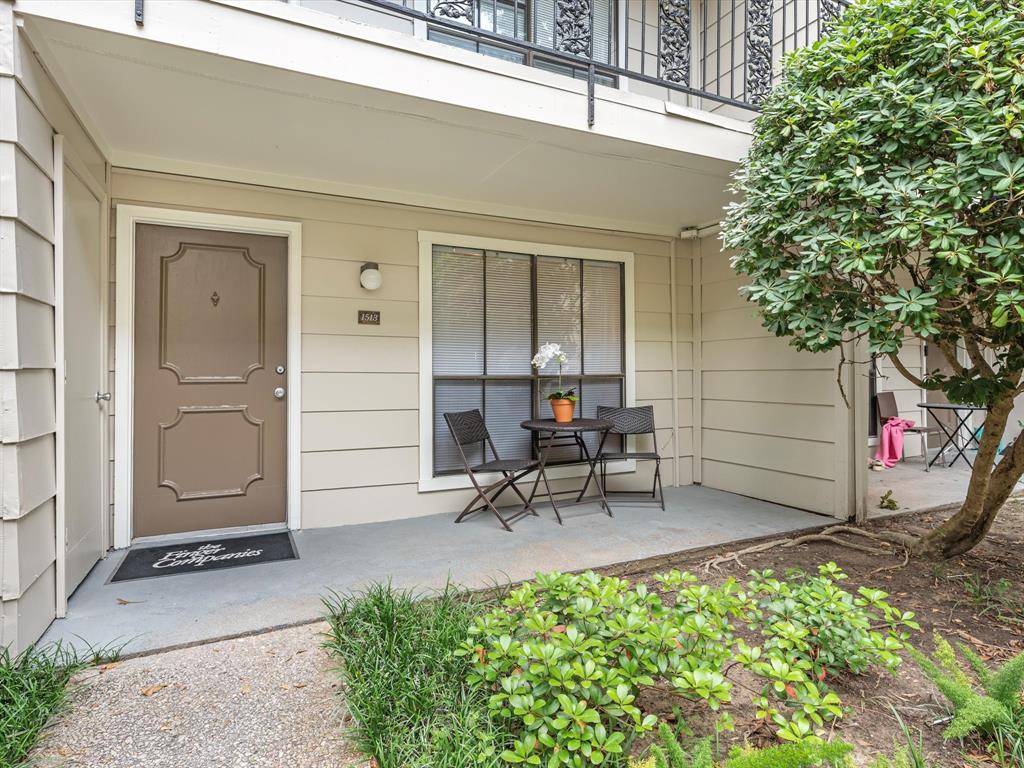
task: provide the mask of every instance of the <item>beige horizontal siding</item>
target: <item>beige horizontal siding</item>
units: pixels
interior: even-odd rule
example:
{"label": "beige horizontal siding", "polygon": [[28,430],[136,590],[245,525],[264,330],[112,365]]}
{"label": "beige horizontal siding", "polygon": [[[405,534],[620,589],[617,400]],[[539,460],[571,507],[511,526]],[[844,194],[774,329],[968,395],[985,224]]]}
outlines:
{"label": "beige horizontal siding", "polygon": [[[302,302],[302,327],[305,334],[377,336],[392,336],[418,338],[418,303],[405,301],[392,301],[377,299],[318,297],[304,296]],[[380,325],[359,325],[358,313],[364,310],[376,310],[380,312]]]}
{"label": "beige horizontal siding", "polygon": [[0,292],[17,293],[44,303],[54,304],[54,295],[53,245],[19,222],[12,219],[0,219]]}
{"label": "beige horizontal siding", "polygon": [[798,475],[788,475],[775,471],[731,463],[705,459],[702,466],[703,483],[710,487],[828,515],[833,514],[835,489],[832,481]]}
{"label": "beige horizontal siding", "polygon": [[16,294],[0,294],[0,369],[54,368],[54,310],[50,305]]}
{"label": "beige horizontal siding", "polygon": [[302,490],[312,490],[398,484],[416,481],[418,477],[418,448],[414,447],[386,448],[371,450],[332,451],[304,453],[302,460]]}
{"label": "beige horizontal siding", "polygon": [[406,409],[416,409],[418,405],[418,376],[414,374],[319,373],[302,373],[302,411],[372,411]]}
{"label": "beige horizontal siding", "polygon": [[418,270],[417,266],[384,264],[379,267],[383,278],[382,286],[370,296],[359,285],[360,270],[363,262],[311,257],[303,258],[302,273],[302,290],[304,296],[327,296],[339,298],[354,298],[366,301],[418,301]]}
{"label": "beige horizontal siding", "polygon": [[732,270],[728,254],[720,252],[717,243],[708,238],[700,242],[701,262],[700,370],[701,401],[699,405],[702,483],[712,487],[828,514],[841,514],[837,477],[841,472],[838,428],[835,354],[815,355],[797,351],[783,338],[776,338],[761,326],[756,309],[738,290],[749,281]]}
{"label": "beige horizontal siding", "polygon": [[308,412],[302,415],[302,451],[325,451],[414,446],[418,445],[418,410],[397,411]]}
{"label": "beige horizontal siding", "polygon": [[0,445],[0,514],[7,519],[18,518],[42,504],[55,495],[55,443],[53,434],[18,443],[7,443]]}
{"label": "beige horizontal siding", "polygon": [[418,367],[418,355],[419,343],[417,338],[317,335],[303,333],[302,364],[304,372],[416,373]]}
{"label": "beige horizontal siding", "polygon": [[55,397],[54,372],[49,369],[22,369],[10,371],[0,371],[0,443],[18,442],[34,438],[55,431]]}
{"label": "beige horizontal siding", "polygon": [[830,405],[809,405],[801,403],[783,403],[705,400],[703,404],[703,423],[706,428],[734,432],[740,432],[812,441],[831,441],[834,433],[834,408]]}
{"label": "beige horizontal siding", "polygon": [[787,403],[800,403],[822,405],[833,405],[834,393],[831,388],[835,383],[835,372],[822,370],[802,371],[799,376],[794,376],[787,370],[742,370],[738,371],[707,371],[702,375],[704,399],[732,401]]}
{"label": "beige horizontal siding", "polygon": [[55,520],[54,499],[49,499],[19,519],[0,520],[0,526],[3,530],[0,540],[0,593],[8,599],[14,599],[22,595],[55,561]]}
{"label": "beige horizontal siding", "polygon": [[756,434],[748,431],[738,432],[726,431],[710,428],[705,423],[703,438],[704,458],[753,467],[826,480],[831,480],[835,470],[834,446],[831,442],[813,441]]}

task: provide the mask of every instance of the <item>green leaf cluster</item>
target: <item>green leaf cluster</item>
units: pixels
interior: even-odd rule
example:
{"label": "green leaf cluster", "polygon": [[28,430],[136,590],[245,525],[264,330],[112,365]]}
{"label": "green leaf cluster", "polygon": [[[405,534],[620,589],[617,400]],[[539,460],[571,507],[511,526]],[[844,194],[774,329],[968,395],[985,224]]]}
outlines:
{"label": "green leaf cluster", "polygon": [[[935,649],[932,659],[911,645],[907,649],[918,665],[950,703],[953,710],[953,718],[943,735],[948,739],[961,739],[973,734],[992,736],[1009,726],[1024,724],[1024,703],[1021,698],[1024,687],[1024,653],[1019,654],[994,671],[972,650],[963,644],[958,644],[958,649],[966,664],[962,664],[950,643],[937,633],[934,637]],[[977,680],[982,692],[977,691],[972,676]]]}
{"label": "green leaf cluster", "polygon": [[[757,573],[746,587],[732,578],[719,585],[703,584],[690,573],[674,571],[654,577],[658,589],[599,574],[544,573],[512,590],[501,606],[474,619],[458,654],[473,661],[469,681],[490,692],[489,706],[492,718],[515,736],[514,744],[501,755],[508,764],[581,767],[619,761],[634,738],[654,728],[657,718],[641,710],[637,698],[644,687],[657,686],[719,713],[718,728],[731,728],[731,718],[720,710],[732,700],[733,685],[726,675],[732,666],[744,666],[764,681],[757,703],[761,715],[783,741],[820,742],[819,732],[826,722],[843,715],[839,698],[828,688],[831,678],[843,672],[860,673],[872,666],[897,667],[906,629],[915,627],[912,614],[903,614],[887,604],[885,593],[864,589],[855,597],[837,586],[847,576],[832,562],[810,578],[801,573],[780,581],[767,572]],[[735,631],[744,624],[762,633],[763,645],[749,645]]]}
{"label": "green leaf cluster", "polygon": [[926,383],[958,400],[986,404],[1017,385],[1024,361],[1024,97],[1024,0],[858,0],[825,38],[786,57],[781,80],[763,102],[749,155],[736,175],[733,191],[739,199],[730,206],[722,231],[725,246],[736,251],[732,265],[750,279],[745,295],[758,306],[766,327],[804,351],[827,352],[851,337],[866,339],[871,353],[895,354],[910,335],[945,346],[965,342],[972,362],[950,376],[929,376]]}

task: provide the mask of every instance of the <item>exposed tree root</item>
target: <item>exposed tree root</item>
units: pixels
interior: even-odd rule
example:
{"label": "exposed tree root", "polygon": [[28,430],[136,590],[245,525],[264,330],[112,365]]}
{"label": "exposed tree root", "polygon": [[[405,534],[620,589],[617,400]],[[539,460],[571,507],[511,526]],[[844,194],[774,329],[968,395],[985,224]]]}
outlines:
{"label": "exposed tree root", "polygon": [[[903,563],[896,566],[888,566],[874,571],[893,570],[905,566],[909,559],[910,551],[917,540],[915,537],[890,531],[870,531],[845,525],[835,525],[818,532],[801,535],[794,538],[762,542],[734,552],[727,552],[709,559],[699,565],[707,572],[732,562],[746,568],[740,557],[780,548],[790,548],[813,542],[825,542],[873,555],[886,555],[902,550],[904,557]],[[863,537],[879,543],[882,546],[871,546],[841,538],[836,534],[845,534]]]}

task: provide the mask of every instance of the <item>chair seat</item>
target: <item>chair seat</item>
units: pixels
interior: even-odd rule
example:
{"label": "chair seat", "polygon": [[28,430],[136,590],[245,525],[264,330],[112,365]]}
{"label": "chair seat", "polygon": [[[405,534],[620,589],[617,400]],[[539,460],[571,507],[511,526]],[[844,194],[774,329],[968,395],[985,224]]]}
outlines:
{"label": "chair seat", "polygon": [[626,460],[630,459],[651,460],[656,460],[661,458],[657,452],[603,452],[598,458],[605,460]]}
{"label": "chair seat", "polygon": [[936,426],[914,426],[905,428],[903,432],[920,433],[940,433],[940,428]]}
{"label": "chair seat", "polygon": [[539,461],[531,459],[501,459],[485,462],[472,468],[472,472],[503,472],[501,471],[515,472],[530,468],[539,465]]}

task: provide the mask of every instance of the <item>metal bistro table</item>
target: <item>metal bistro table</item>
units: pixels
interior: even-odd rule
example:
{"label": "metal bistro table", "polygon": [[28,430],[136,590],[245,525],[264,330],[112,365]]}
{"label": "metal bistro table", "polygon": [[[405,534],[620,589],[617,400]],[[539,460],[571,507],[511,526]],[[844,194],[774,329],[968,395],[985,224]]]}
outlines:
{"label": "metal bistro table", "polygon": [[[521,422],[521,427],[535,434],[540,450],[538,474],[529,498],[531,504],[537,493],[540,481],[544,479],[546,494],[552,506],[559,524],[563,522],[555,496],[561,494],[577,494],[575,501],[561,503],[563,507],[598,501],[610,517],[614,517],[609,505],[597,471],[596,457],[600,455],[609,432],[613,425],[610,421],[602,419],[577,419],[567,423],[560,423],[550,419],[532,419]],[[573,490],[553,492],[550,487],[548,479],[544,471],[550,448],[573,444],[580,448],[585,460],[572,463],[586,463],[589,467],[589,472],[583,486],[579,491]],[[600,432],[600,440],[596,454],[592,457],[582,436],[589,432]],[[592,479],[599,493],[596,497],[582,498]]]}
{"label": "metal bistro table", "polygon": [[[951,448],[955,449],[957,454],[947,466],[952,466],[958,458],[962,457],[969,466],[974,467],[964,452],[970,447],[972,442],[980,448],[975,432],[967,424],[974,411],[987,411],[987,407],[952,403],[919,403],[918,407],[925,409],[932,416],[945,436],[945,441],[937,453],[928,464],[929,468]],[[938,417],[937,411],[946,411],[951,412],[957,424],[952,430],[947,429],[945,421]],[[967,432],[967,439],[961,442],[960,436],[965,428]]]}

